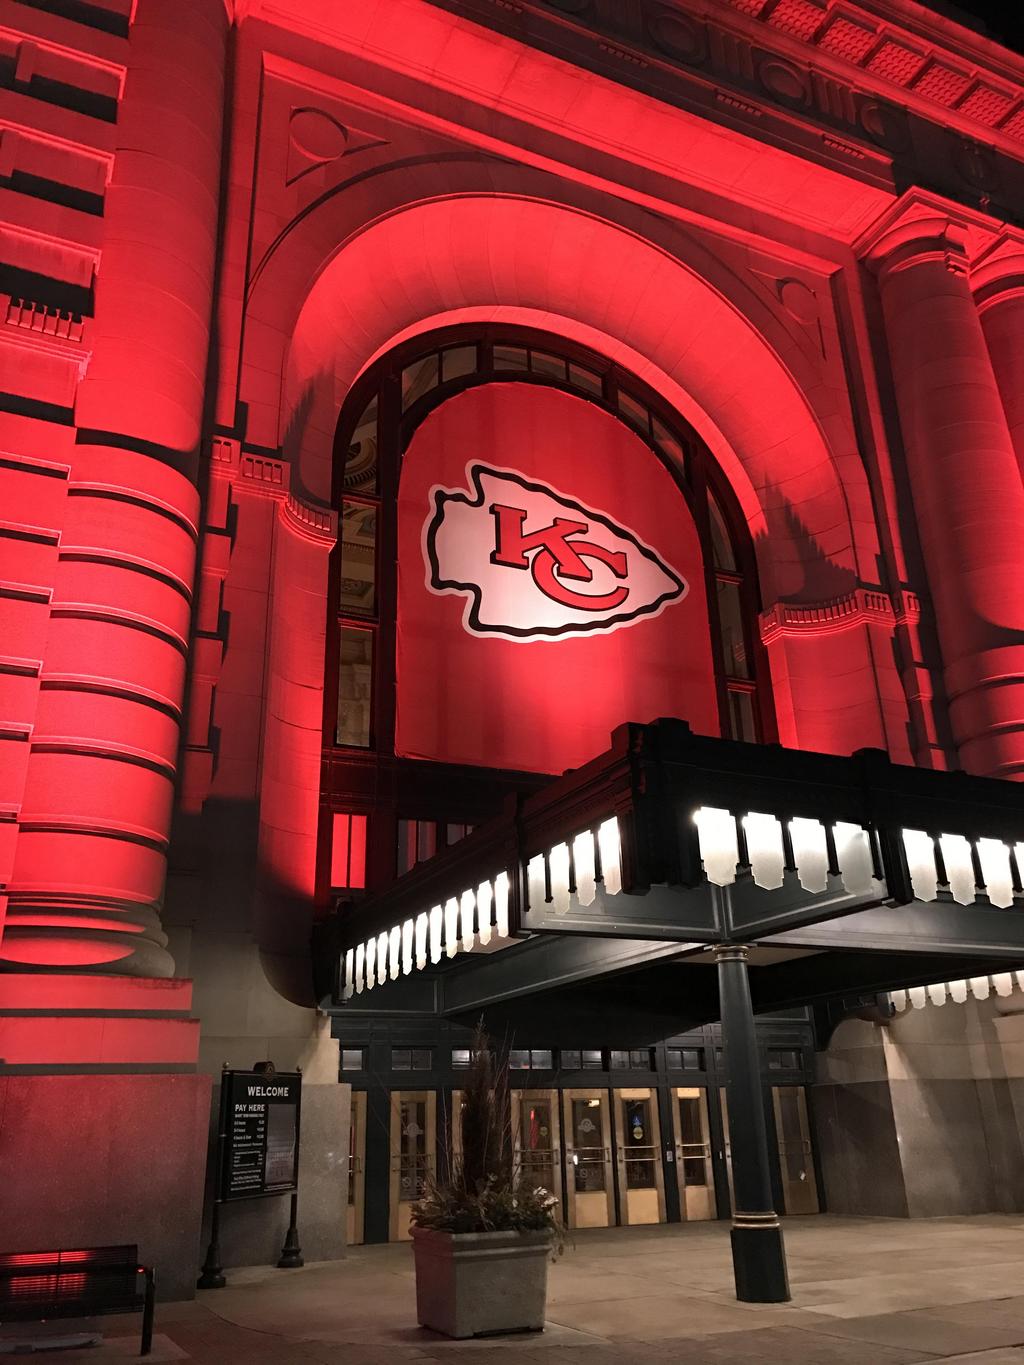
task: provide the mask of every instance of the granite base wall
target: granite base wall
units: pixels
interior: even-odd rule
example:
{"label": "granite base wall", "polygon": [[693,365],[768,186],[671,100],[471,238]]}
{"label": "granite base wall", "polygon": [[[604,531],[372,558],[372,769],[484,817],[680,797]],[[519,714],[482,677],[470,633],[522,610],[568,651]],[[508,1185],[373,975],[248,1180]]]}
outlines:
{"label": "granite base wall", "polygon": [[931,1217],[1024,1211],[1024,1078],[1019,1073],[1024,1062],[1024,1017],[1002,1013],[1016,1005],[993,999],[907,1012],[883,1028],[859,1019],[842,1023],[821,1061],[814,1099],[817,1144],[828,1211],[856,1215]]}
{"label": "granite base wall", "polygon": [[[299,1187],[297,1223],[300,1243],[305,1261],[333,1260],[345,1256],[348,1178],[350,1086],[335,1084],[304,1085],[302,1096]],[[230,1268],[257,1265],[277,1265],[289,1222],[290,1195],[226,1203],[222,1208],[220,1230],[221,1258],[230,1283]],[[203,1224],[203,1252],[208,1241],[213,1197],[213,1155],[215,1151],[220,1086],[214,1086],[210,1115],[210,1158],[207,1165],[206,1209]]]}
{"label": "granite base wall", "polygon": [[158,1302],[193,1297],[198,1263],[211,1081],[207,1075],[0,1075],[0,1129],[1,1251],[10,1252],[137,1243],[141,1262],[156,1268]]}
{"label": "granite base wall", "polygon": [[868,1081],[844,1085],[824,1084],[814,1088],[814,1107],[818,1152],[828,1211],[836,1214],[900,1217],[908,1217],[907,1195],[888,1082]]}

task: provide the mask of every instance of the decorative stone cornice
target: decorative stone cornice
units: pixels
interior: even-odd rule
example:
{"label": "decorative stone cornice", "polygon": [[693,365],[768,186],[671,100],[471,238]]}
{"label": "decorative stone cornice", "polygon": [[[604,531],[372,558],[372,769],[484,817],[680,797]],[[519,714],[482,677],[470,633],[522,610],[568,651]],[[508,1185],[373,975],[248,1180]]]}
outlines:
{"label": "decorative stone cornice", "polygon": [[960,133],[960,144],[949,152],[967,181],[986,180],[992,143],[1004,143],[1014,156],[1024,156],[1024,59],[960,25],[900,0],[722,0],[712,10],[701,0],[637,0],[629,4],[587,0],[429,0],[434,4],[506,31],[525,43],[544,38],[547,25],[554,41],[542,43],[572,61],[566,38],[574,29],[582,55],[588,46],[623,69],[673,64],[758,91],[774,104],[816,117],[899,153],[910,145],[905,110]]}
{"label": "decorative stone cornice", "polygon": [[823,55],[860,70],[864,76],[900,92],[923,108],[948,111],[964,123],[1024,143],[1024,62],[1019,56],[946,17],[897,0],[744,0],[727,0],[728,5],[765,33],[787,35]]}
{"label": "decorative stone cornice", "polygon": [[289,494],[283,505],[282,516],[289,527],[305,538],[327,546],[332,546],[337,538],[337,513],[333,510],[315,506],[299,498],[293,494]]}
{"label": "decorative stone cornice", "polygon": [[882,625],[891,629],[898,625],[915,624],[920,616],[919,601],[914,593],[901,592],[892,597],[877,589],[857,588],[847,596],[820,604],[797,604],[779,603],[761,614],[759,621],[761,640],[767,645],[782,637],[802,637],[831,634],[864,625]]}
{"label": "decorative stone cornice", "polygon": [[292,491],[290,487],[291,467],[287,462],[268,453],[245,450],[240,441],[231,437],[213,436],[210,447],[210,466],[212,475],[231,481],[238,490],[259,497],[269,498],[281,504],[279,515],[289,528],[306,538],[332,546],[337,539],[337,514],[334,510],[313,504]]}

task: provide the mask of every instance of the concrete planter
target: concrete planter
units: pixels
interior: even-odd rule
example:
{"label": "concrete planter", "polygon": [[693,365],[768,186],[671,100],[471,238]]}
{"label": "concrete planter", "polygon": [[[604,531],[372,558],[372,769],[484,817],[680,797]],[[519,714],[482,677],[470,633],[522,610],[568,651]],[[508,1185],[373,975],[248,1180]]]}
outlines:
{"label": "concrete planter", "polygon": [[543,1329],[546,1309],[547,1274],[552,1235],[547,1232],[493,1232],[458,1234],[413,1227],[412,1232],[415,1259],[418,1323],[454,1338]]}

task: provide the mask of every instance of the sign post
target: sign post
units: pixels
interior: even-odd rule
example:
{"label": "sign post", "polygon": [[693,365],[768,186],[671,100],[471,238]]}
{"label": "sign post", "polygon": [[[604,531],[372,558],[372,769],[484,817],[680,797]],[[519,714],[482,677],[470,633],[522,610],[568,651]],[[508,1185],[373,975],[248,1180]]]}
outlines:
{"label": "sign post", "polygon": [[219,1240],[222,1205],[234,1201],[290,1194],[290,1222],[277,1266],[287,1269],[304,1265],[297,1230],[297,1204],[302,1072],[277,1073],[271,1064],[263,1063],[249,1071],[232,1070],[225,1066],[222,1071],[211,1238],[197,1288],[219,1288],[225,1285]]}

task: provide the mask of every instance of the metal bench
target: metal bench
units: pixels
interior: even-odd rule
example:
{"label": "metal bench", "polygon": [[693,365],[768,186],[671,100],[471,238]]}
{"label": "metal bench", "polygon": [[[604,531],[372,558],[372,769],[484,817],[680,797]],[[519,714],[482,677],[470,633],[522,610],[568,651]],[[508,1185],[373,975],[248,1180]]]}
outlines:
{"label": "metal bench", "polygon": [[151,1352],[155,1298],[154,1269],[139,1265],[136,1245],[84,1249],[0,1254],[0,1323],[43,1321],[55,1318],[76,1318],[132,1312],[141,1309],[143,1314],[140,1356]]}

